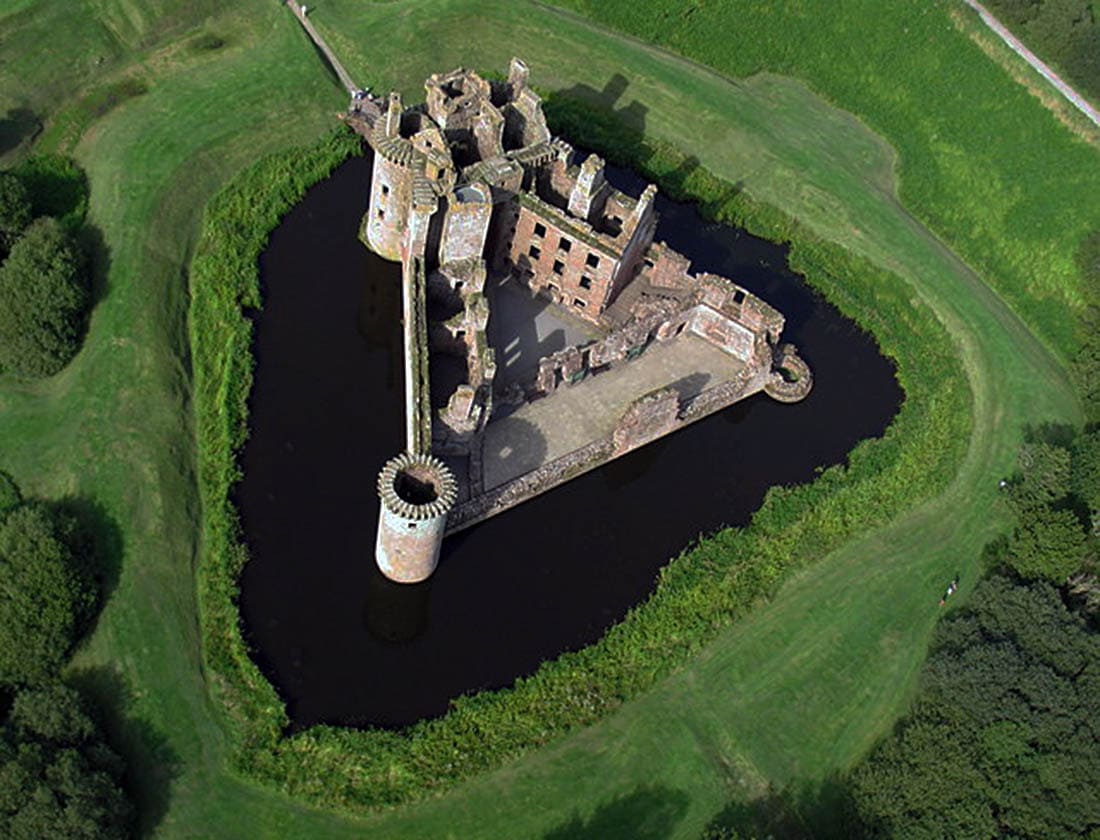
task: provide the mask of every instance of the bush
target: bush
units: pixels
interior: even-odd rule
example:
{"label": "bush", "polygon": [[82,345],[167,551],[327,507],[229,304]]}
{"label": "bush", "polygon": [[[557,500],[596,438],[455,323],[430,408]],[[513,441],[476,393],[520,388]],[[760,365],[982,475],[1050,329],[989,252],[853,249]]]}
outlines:
{"label": "bush", "polygon": [[0,632],[0,683],[21,685],[38,683],[55,677],[78,638],[96,603],[96,587],[64,540],[64,523],[42,506],[32,504],[15,508],[0,524]]}
{"label": "bush", "polygon": [[73,357],[79,348],[89,297],[83,260],[71,236],[59,222],[49,217],[35,220],[18,241],[0,269],[0,368],[24,378],[40,378],[58,373]]}

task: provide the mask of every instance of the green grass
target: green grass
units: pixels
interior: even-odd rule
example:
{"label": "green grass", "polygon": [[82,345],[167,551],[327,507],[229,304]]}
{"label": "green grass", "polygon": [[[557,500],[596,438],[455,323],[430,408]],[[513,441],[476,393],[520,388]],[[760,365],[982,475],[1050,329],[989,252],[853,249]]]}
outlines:
{"label": "green grass", "polygon": [[[835,109],[799,83],[771,75],[733,80],[533,4],[455,0],[383,3],[323,2],[313,16],[361,82],[415,92],[426,73],[459,64],[502,69],[513,52],[527,58],[540,87],[588,86],[595,101],[618,72],[628,81],[616,103],[651,133],[695,153],[708,168],[908,280],[948,329],[964,362],[974,396],[971,444],[950,491],[805,570],[770,603],[721,635],[694,663],[601,723],[422,805],[358,822],[319,813],[227,775],[225,739],[200,663],[193,577],[198,535],[184,277],[202,208],[220,185],[262,153],[321,137],[344,102],[287,12],[273,2],[211,5],[184,19],[185,4],[77,4],[40,0],[1,13],[0,113],[21,104],[48,119],[44,136],[61,149],[73,145],[93,184],[89,214],[110,248],[111,270],[84,350],[64,374],[34,387],[0,382],[0,461],[32,495],[87,495],[102,508],[106,535],[116,527],[120,574],[95,632],[75,662],[88,683],[120,704],[115,729],[129,746],[149,816],[163,836],[536,837],[565,824],[634,838],[655,827],[689,838],[730,799],[760,795],[768,783],[813,783],[850,764],[903,709],[938,611],[939,588],[958,570],[972,586],[978,548],[996,528],[995,480],[1010,467],[1024,425],[1079,417],[1063,368],[1012,312],[897,203],[892,149],[852,116]],[[703,56],[728,74],[765,65],[759,54],[784,58],[768,65],[808,77],[816,89],[860,114],[901,150],[902,193],[907,206],[931,222],[1065,352],[1068,334],[1047,311],[1075,295],[1066,249],[1097,218],[1096,159],[954,30],[941,6],[928,10],[929,29],[905,47],[893,72],[877,37],[885,16],[835,13],[824,22],[792,5],[771,10],[740,38],[711,19],[704,27],[740,64]],[[966,68],[968,89],[984,96],[994,135],[956,127],[958,103],[939,101],[927,75],[943,65]],[[73,117],[101,87],[133,76],[149,89],[99,116]],[[835,81],[829,62],[863,68],[869,92]],[[223,49],[196,52],[185,46],[199,31],[229,35]],[[1001,149],[1028,149],[1029,179],[1018,178]],[[826,26],[851,53],[828,53],[813,31]],[[1034,234],[1004,245],[1021,224],[1033,222]],[[1020,281],[1027,268],[1036,278],[1034,291]]]}

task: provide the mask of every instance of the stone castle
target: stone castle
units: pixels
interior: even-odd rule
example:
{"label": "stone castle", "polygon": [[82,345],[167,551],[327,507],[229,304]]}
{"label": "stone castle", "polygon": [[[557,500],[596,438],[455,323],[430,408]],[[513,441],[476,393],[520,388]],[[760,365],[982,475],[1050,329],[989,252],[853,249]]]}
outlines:
{"label": "stone castle", "polygon": [[691,273],[688,259],[655,238],[658,221],[653,184],[634,197],[614,188],[605,177],[605,162],[595,155],[579,156],[569,142],[551,135],[524,62],[513,58],[506,81],[488,81],[464,68],[426,80],[426,102],[407,108],[395,92],[384,100],[356,90],[344,120],[366,139],[375,156],[362,238],[376,253],[403,266],[407,450],[385,466],[378,482],[382,504],[375,557],[385,575],[399,581],[422,581],[435,570],[443,536],[492,515],[760,390],[785,403],[804,398],[812,384],[810,371],[791,346],[779,343],[785,320],[779,312],[726,277]]}

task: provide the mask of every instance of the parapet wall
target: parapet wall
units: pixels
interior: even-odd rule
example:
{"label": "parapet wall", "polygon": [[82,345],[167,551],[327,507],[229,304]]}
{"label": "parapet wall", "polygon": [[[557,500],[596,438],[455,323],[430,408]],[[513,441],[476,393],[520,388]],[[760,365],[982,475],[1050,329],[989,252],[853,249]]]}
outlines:
{"label": "parapet wall", "polygon": [[403,333],[404,343],[406,394],[406,450],[413,453],[429,453],[431,444],[431,419],[428,330],[426,304],[426,289],[427,283],[423,259],[415,258],[403,264],[403,292],[405,297]]}
{"label": "parapet wall", "polygon": [[601,466],[618,457],[766,389],[772,381],[772,371],[746,369],[733,379],[687,400],[680,400],[673,388],[663,388],[640,397],[625,412],[612,433],[568,454],[543,464],[534,470],[473,497],[452,510],[447,521],[446,535],[450,535],[494,516]]}

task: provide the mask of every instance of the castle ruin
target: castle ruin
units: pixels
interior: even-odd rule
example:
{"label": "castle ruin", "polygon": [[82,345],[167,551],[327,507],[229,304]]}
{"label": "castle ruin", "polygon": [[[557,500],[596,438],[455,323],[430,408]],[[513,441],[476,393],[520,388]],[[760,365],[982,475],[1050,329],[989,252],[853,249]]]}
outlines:
{"label": "castle ruin", "polygon": [[604,161],[596,155],[580,156],[566,140],[551,136],[524,62],[513,58],[506,82],[489,81],[464,68],[426,80],[426,102],[407,108],[397,92],[384,100],[356,90],[344,119],[374,150],[373,173],[361,237],[374,252],[403,266],[406,450],[389,462],[378,479],[381,508],[375,559],[386,576],[399,581],[424,580],[435,570],[443,537],[506,509],[761,390],[782,403],[800,400],[811,390],[812,375],[793,347],[780,341],[785,319],[779,312],[728,278],[691,272],[688,259],[655,238],[658,221],[653,184],[634,197],[615,188],[606,180]]}

